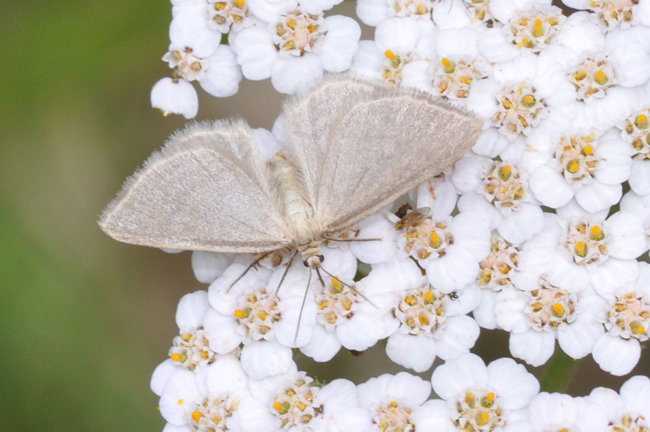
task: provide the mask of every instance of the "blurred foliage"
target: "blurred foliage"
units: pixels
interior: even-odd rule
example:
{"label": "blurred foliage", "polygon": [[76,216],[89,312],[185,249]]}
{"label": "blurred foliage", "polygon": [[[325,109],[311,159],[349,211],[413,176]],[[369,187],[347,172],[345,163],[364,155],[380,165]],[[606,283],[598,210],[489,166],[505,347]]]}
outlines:
{"label": "blurred foliage", "polygon": [[[121,244],[106,237],[96,225],[96,218],[127,176],[185,120],[177,117],[165,118],[149,106],[149,91],[156,80],[170,73],[160,58],[168,47],[167,31],[171,16],[169,2],[146,0],[115,0],[108,2],[3,1],[0,17],[0,205],[0,374],[3,386],[0,395],[0,431],[161,431],[164,423],[157,410],[157,397],[148,389],[152,370],[165,358],[176,329],[174,317],[177,302],[184,293],[203,288],[192,276],[189,253],[171,256],[157,250]],[[241,114],[255,127],[270,127],[283,99],[266,83],[243,82],[239,95],[222,101],[201,94],[200,118],[219,118]],[[386,358],[382,344],[357,357],[342,351],[330,365],[320,365],[299,356],[300,366],[321,379],[345,377],[359,383],[380,373],[401,370]],[[572,394],[584,394],[595,385],[608,385],[618,389],[622,380],[601,372],[590,359],[581,362],[575,386],[568,386]],[[489,361],[507,354],[507,334],[484,331],[475,350]],[[352,13],[352,2],[339,6],[339,12]],[[365,28],[364,38],[372,38],[372,30]]]}

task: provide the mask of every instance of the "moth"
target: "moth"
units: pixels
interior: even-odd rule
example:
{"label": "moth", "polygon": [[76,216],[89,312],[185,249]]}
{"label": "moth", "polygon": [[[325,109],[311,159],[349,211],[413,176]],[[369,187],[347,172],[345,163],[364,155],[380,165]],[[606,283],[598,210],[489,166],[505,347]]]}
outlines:
{"label": "moth", "polygon": [[319,249],[329,233],[346,228],[377,212],[408,191],[450,166],[474,145],[482,129],[482,121],[470,112],[418,92],[399,88],[387,89],[381,85],[345,76],[330,76],[305,94],[284,101],[283,112],[287,138],[286,148],[269,163],[263,162],[252,129],[240,118],[194,124],[171,136],[164,147],[150,156],[142,168],[126,181],[118,195],[104,210],[98,224],[109,236],[126,243],[165,248],[233,253],[267,253],[289,247],[301,254],[305,266],[318,271],[324,259]]}

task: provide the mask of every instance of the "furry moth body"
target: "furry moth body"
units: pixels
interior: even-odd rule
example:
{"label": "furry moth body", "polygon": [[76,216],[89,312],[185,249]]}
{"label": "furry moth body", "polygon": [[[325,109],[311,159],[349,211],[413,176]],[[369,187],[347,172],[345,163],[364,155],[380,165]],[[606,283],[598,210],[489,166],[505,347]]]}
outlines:
{"label": "furry moth body", "polygon": [[319,249],[325,233],[345,228],[378,211],[411,189],[450,166],[473,146],[481,131],[482,121],[470,113],[416,92],[400,89],[387,90],[381,86],[345,76],[335,76],[327,79],[304,95],[288,100],[283,107],[287,140],[286,153],[276,155],[270,166],[262,161],[252,129],[240,119],[195,124],[173,135],[162,149],[151,156],[140,170],[127,180],[118,196],[109,204],[100,218],[99,225],[111,237],[127,243],[164,248],[239,253],[258,253],[293,247],[301,252],[305,265],[318,269],[322,261]]}

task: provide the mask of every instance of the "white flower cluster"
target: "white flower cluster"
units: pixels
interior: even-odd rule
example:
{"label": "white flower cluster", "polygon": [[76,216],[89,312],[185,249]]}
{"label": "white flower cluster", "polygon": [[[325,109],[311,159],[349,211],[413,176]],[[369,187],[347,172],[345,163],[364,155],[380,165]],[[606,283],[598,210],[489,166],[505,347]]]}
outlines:
{"label": "white flower cluster", "polygon": [[[345,71],[393,86],[411,87],[449,100],[485,117],[484,131],[470,154],[393,205],[342,232],[333,233],[322,247],[324,278],[316,277],[289,249],[261,255],[234,255],[193,252],[192,263],[196,278],[210,287],[182,298],[176,318],[181,333],[174,340],[169,359],[156,370],[152,382],[168,432],[232,430],[450,431],[507,431],[585,430],[648,431],[650,378],[633,376],[618,393],[600,387],[584,398],[542,393],[536,380],[512,360],[500,359],[487,366],[470,352],[482,328],[509,331],[511,355],[535,367],[546,364],[557,345],[575,360],[591,354],[602,369],[615,375],[627,375],[641,359],[641,344],[650,339],[650,263],[638,261],[650,247],[650,0],[563,0],[568,6],[584,10],[566,17],[548,0],[358,0],[357,12],[362,22],[376,27],[375,39],[359,42],[360,28],[351,18],[322,15],[337,3],[329,0],[174,0],[170,50],[164,57],[175,73],[154,86],[151,103],[164,111],[193,117],[198,110],[197,94],[189,82],[195,80],[211,95],[226,96],[236,93],[242,75],[250,79],[270,79],[278,92],[302,92],[327,72]],[[343,379],[320,384],[296,368],[291,355],[295,348],[318,362],[330,361],[340,349],[363,351],[385,339],[389,359],[416,372],[428,371],[437,357],[447,362],[432,373],[433,390],[443,399],[427,401],[431,388],[424,381],[407,373],[384,375],[357,386]],[[255,132],[262,155],[273,154],[284,145],[285,133],[281,116],[270,131]]]}
{"label": "white flower cluster", "polygon": [[206,92],[216,97],[228,97],[237,93],[242,76],[252,80],[271,79],[275,89],[282,93],[292,94],[304,90],[322,78],[324,72],[341,72],[348,69],[357,50],[361,31],[356,21],[348,17],[336,15],[325,17],[324,13],[343,0],[172,0],[173,19],[170,26],[170,49],[163,57],[173,71],[172,78],[163,78],[152,88],[151,101],[153,107],[161,109],[165,115],[170,113],[181,114],[188,118],[194,118],[198,111],[198,95],[190,82],[197,81]]}

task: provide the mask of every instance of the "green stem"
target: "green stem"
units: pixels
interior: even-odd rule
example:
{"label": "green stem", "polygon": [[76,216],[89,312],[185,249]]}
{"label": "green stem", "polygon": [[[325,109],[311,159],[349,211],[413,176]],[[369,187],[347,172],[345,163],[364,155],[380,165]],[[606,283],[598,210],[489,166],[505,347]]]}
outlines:
{"label": "green stem", "polygon": [[575,377],[575,372],[578,366],[579,362],[565,354],[562,350],[556,349],[555,353],[546,366],[543,371],[540,378],[541,390],[548,392],[566,392]]}

